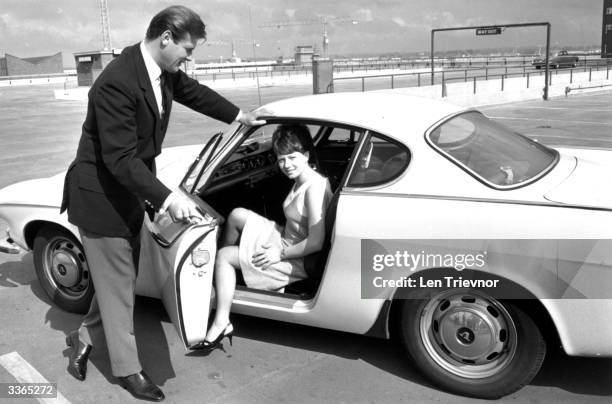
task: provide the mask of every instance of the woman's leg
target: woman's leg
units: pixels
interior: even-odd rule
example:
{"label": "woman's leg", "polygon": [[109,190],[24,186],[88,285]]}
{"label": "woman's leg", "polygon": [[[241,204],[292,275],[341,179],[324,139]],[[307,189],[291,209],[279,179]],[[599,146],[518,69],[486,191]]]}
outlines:
{"label": "woman's leg", "polygon": [[221,247],[233,246],[238,244],[238,240],[247,219],[249,210],[244,208],[234,208],[230,213],[227,219],[221,244]]}
{"label": "woman's leg", "polygon": [[214,341],[224,330],[229,323],[229,316],[236,283],[236,277],[235,270],[240,269],[239,254],[239,246],[229,246],[223,248],[218,251],[215,265],[216,310],[213,322],[207,333],[206,338],[207,341]]}

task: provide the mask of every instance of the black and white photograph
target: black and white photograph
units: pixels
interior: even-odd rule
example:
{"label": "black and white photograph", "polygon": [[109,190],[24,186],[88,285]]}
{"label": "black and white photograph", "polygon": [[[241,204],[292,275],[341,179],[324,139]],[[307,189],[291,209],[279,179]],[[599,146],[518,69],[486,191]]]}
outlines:
{"label": "black and white photograph", "polygon": [[612,179],[612,0],[381,0],[375,1],[195,0],[2,0],[0,15],[0,403],[487,403],[610,403],[612,397]]}

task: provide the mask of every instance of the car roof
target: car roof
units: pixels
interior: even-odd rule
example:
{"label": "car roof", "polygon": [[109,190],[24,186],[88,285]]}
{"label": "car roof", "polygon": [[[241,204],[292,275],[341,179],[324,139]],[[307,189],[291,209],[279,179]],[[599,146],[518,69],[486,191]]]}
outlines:
{"label": "car roof", "polygon": [[408,95],[390,91],[375,91],[371,92],[354,92],[332,93],[289,98],[262,106],[274,115],[281,117],[331,121],[338,123],[349,124],[373,130],[405,140],[415,135],[421,136],[430,127],[435,123],[448,116],[465,110],[465,108],[449,103],[433,99]]}

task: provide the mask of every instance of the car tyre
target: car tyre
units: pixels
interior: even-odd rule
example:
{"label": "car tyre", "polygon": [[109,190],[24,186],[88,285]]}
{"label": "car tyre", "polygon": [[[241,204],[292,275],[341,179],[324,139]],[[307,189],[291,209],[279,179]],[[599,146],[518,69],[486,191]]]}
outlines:
{"label": "car tyre", "polygon": [[58,226],[45,226],[35,235],[33,253],[34,263],[38,279],[47,296],[58,306],[64,310],[74,313],[87,313],[94,293],[93,283],[89,273],[89,269],[82,245],[69,231]]}
{"label": "car tyre", "polygon": [[546,344],[539,329],[531,318],[511,301],[502,302],[480,291],[455,289],[436,289],[423,292],[425,298],[403,300],[401,308],[399,334],[401,342],[414,363],[431,381],[449,391],[463,395],[487,399],[496,399],[516,391],[531,381],[539,371],[546,353]]}

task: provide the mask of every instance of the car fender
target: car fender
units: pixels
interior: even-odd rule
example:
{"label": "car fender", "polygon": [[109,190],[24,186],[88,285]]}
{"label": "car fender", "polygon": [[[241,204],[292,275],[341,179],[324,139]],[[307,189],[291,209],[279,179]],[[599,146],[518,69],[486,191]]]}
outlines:
{"label": "car fender", "polygon": [[609,338],[612,334],[612,322],[608,321],[612,308],[612,299],[542,299],[541,301],[552,319],[557,329],[561,343],[565,352],[571,356],[612,357],[612,345]]}

